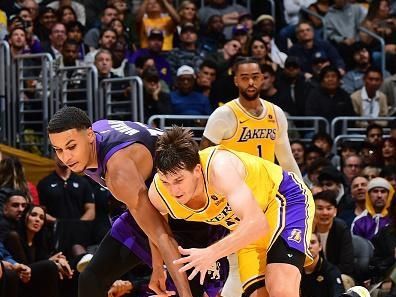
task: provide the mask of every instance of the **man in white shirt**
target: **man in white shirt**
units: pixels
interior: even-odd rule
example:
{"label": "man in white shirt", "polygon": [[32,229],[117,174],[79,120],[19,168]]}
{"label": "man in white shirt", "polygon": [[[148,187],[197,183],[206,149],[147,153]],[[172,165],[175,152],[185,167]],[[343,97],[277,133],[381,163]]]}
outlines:
{"label": "man in white shirt", "polygon": [[[388,110],[387,99],[386,95],[379,90],[383,81],[382,73],[380,69],[373,67],[369,67],[366,71],[363,78],[364,82],[363,88],[355,92],[351,96],[352,103],[356,115],[375,118],[388,116]],[[367,127],[368,123],[367,121],[360,121],[356,124],[362,127]],[[387,124],[386,122],[376,122],[383,126]]]}

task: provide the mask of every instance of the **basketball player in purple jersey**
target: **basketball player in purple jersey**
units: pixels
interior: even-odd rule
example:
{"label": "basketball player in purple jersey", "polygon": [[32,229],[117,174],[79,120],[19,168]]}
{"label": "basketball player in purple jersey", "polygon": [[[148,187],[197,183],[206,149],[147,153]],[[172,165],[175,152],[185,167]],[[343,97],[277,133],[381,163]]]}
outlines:
{"label": "basketball player in purple jersey", "polygon": [[[64,107],[55,114],[50,121],[48,127],[50,141],[60,160],[75,172],[83,172],[101,185],[109,189],[113,196],[124,203],[128,208],[129,212],[125,212],[115,221],[109,234],[105,237],[90,263],[80,276],[79,281],[79,297],[93,296],[98,297],[107,297],[107,292],[113,282],[136,265],[141,260],[151,266],[151,257],[146,234],[150,240],[150,247],[159,250],[176,287],[179,296],[193,296],[185,274],[181,274],[176,270],[180,269],[172,261],[180,257],[175,240],[168,225],[159,213],[151,204],[148,198],[146,182],[150,182],[153,175],[153,157],[157,136],[163,132],[148,127],[140,123],[105,120],[101,120],[92,124],[85,112],[75,107]],[[152,277],[159,282],[150,284],[150,288],[160,296],[168,296],[173,293],[166,290],[164,277]],[[164,275],[162,267],[153,267],[153,274]],[[216,279],[213,287],[222,286],[221,280]],[[206,291],[211,296],[209,287]]]}

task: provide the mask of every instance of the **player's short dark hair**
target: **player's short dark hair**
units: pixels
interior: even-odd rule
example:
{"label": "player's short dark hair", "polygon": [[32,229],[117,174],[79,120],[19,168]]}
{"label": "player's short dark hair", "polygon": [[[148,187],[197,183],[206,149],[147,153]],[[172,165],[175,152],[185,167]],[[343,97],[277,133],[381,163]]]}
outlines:
{"label": "player's short dark hair", "polygon": [[233,73],[235,74],[238,70],[240,65],[247,64],[257,64],[261,71],[260,64],[257,59],[256,59],[252,57],[237,57],[232,67]]}
{"label": "player's short dark hair", "polygon": [[54,114],[49,122],[47,129],[49,134],[60,133],[68,130],[73,129],[81,130],[86,129],[92,126],[92,123],[87,114],[82,110],[78,108],[69,106],[65,106],[59,110]]}
{"label": "player's short dark hair", "polygon": [[193,138],[192,130],[181,127],[173,126],[172,129],[167,131],[158,138],[156,145],[156,151],[154,160],[157,170],[164,174],[172,173],[173,174],[180,170],[186,169],[184,170],[192,171],[196,165],[200,163],[199,151],[199,147],[197,143]]}
{"label": "player's short dark hair", "polygon": [[327,202],[337,208],[337,203],[336,196],[337,196],[335,192],[330,190],[327,190],[317,193],[314,195],[313,196],[314,201],[318,200],[322,200]]}

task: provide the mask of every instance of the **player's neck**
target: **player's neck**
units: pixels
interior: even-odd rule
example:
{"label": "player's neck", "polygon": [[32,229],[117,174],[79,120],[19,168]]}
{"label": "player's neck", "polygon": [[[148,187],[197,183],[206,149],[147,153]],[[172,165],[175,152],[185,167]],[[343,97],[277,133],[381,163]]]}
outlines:
{"label": "player's neck", "polygon": [[256,98],[258,99],[252,100],[247,100],[240,96],[239,98],[239,102],[246,111],[255,116],[259,116],[263,113],[264,109],[264,107],[259,97]]}
{"label": "player's neck", "polygon": [[192,209],[197,210],[202,208],[206,205],[207,201],[207,199],[205,191],[204,180],[203,176],[202,175],[198,183],[195,191],[192,198],[186,204],[186,206]]}
{"label": "player's neck", "polygon": [[87,169],[91,169],[98,168],[97,153],[97,149],[96,142],[95,140],[92,144],[92,146],[90,152],[89,161],[87,165]]}

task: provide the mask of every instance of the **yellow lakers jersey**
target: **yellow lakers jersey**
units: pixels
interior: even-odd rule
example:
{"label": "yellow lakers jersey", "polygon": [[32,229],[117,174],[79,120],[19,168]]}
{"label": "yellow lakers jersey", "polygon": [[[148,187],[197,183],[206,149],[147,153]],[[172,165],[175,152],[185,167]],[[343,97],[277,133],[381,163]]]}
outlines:
{"label": "yellow lakers jersey", "polygon": [[272,199],[274,199],[282,179],[282,168],[268,161],[249,154],[230,150],[222,146],[213,146],[199,152],[203,172],[206,200],[205,206],[200,209],[192,209],[180,203],[173,197],[172,197],[156,174],[154,178],[154,184],[163,204],[167,209],[171,217],[178,219],[183,219],[189,221],[205,222],[210,224],[221,225],[233,231],[238,224],[239,220],[229,205],[226,198],[215,191],[208,180],[209,176],[211,161],[217,150],[226,150],[231,152],[237,156],[244,164],[246,171],[246,175],[245,182],[252,191],[261,209],[265,210]]}
{"label": "yellow lakers jersey", "polygon": [[246,152],[253,155],[258,156],[274,163],[275,149],[275,141],[278,131],[278,124],[277,122],[273,104],[267,101],[263,101],[265,105],[267,112],[264,118],[258,118],[248,113],[241,105],[238,99],[235,99],[225,104],[230,107],[234,114],[237,120],[237,127],[235,133],[231,138],[222,140],[220,144],[237,151]]}

